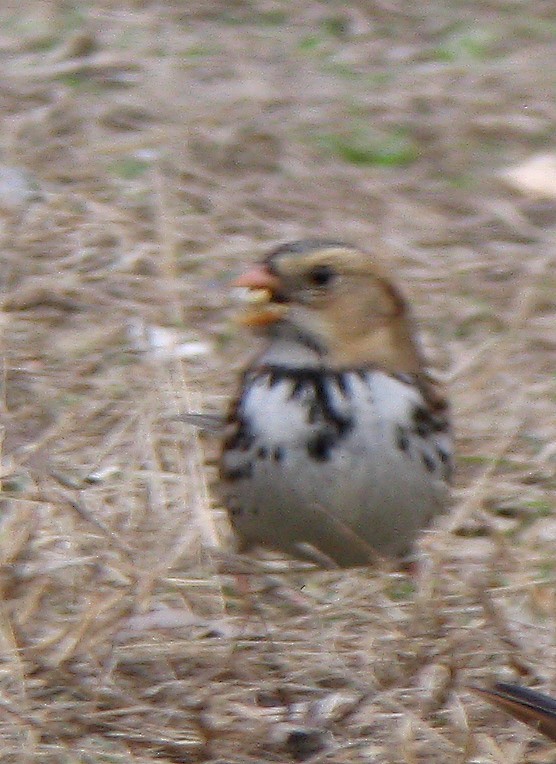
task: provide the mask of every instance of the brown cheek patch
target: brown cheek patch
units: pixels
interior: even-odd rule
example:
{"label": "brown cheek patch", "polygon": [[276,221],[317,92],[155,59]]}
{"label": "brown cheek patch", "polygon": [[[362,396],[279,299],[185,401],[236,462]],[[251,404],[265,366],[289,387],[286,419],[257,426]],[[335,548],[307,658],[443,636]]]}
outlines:
{"label": "brown cheek patch", "polygon": [[406,310],[406,300],[398,289],[390,282],[386,280],[381,280],[380,283],[385,292],[388,296],[394,308],[393,316],[401,316]]}

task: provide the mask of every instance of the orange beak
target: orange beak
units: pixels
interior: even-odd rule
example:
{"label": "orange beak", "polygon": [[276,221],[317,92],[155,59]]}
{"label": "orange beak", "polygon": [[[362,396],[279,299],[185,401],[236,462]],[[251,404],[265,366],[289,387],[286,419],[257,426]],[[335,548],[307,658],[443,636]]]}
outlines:
{"label": "orange beak", "polygon": [[255,290],[262,289],[266,289],[272,292],[276,291],[279,286],[279,279],[272,274],[264,265],[255,265],[233,282],[233,286]]}
{"label": "orange beak", "polygon": [[287,306],[282,303],[273,302],[273,298],[280,286],[280,281],[263,265],[256,265],[234,281],[232,285],[246,290],[245,300],[247,307],[246,311],[238,317],[239,323],[252,327],[262,327],[280,320],[287,310]]}

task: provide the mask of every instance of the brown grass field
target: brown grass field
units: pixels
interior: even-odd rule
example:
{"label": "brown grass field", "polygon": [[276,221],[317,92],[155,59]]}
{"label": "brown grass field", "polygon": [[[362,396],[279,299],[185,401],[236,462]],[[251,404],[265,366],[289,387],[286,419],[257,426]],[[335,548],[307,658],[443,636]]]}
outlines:
{"label": "brown grass field", "polygon": [[[556,692],[556,199],[553,188],[529,193],[509,185],[502,173],[536,155],[553,151],[556,114],[556,9],[553,0],[334,1],[228,0],[85,2],[6,0],[0,7],[1,105],[0,203],[2,423],[0,762],[52,764],[250,763],[305,761],[314,764],[522,763],[556,761],[554,746],[473,696],[468,686],[508,678]],[[412,300],[432,356],[453,400],[458,456],[453,513],[423,538],[421,571],[414,579],[390,570],[307,572],[273,557],[253,563],[254,594],[240,596],[231,577],[223,512],[210,503],[218,446],[179,419],[180,411],[223,411],[242,364],[255,345],[233,325],[228,284],[244,265],[278,242],[313,235],[341,237],[373,251],[380,246]]]}

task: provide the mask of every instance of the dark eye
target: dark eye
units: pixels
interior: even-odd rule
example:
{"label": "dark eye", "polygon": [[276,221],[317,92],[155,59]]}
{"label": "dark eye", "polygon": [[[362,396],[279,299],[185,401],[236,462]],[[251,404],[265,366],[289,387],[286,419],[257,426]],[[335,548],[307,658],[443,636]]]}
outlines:
{"label": "dark eye", "polygon": [[309,272],[308,277],[311,284],[315,286],[327,286],[334,280],[337,274],[333,268],[327,265],[317,265]]}

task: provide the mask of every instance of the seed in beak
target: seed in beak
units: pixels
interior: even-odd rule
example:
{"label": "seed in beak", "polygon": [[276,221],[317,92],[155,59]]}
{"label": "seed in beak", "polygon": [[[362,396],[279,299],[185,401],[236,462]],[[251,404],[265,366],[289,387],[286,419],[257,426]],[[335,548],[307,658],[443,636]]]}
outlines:
{"label": "seed in beak", "polygon": [[251,305],[258,305],[270,302],[272,295],[271,289],[265,288],[236,287],[235,291],[238,301]]}

